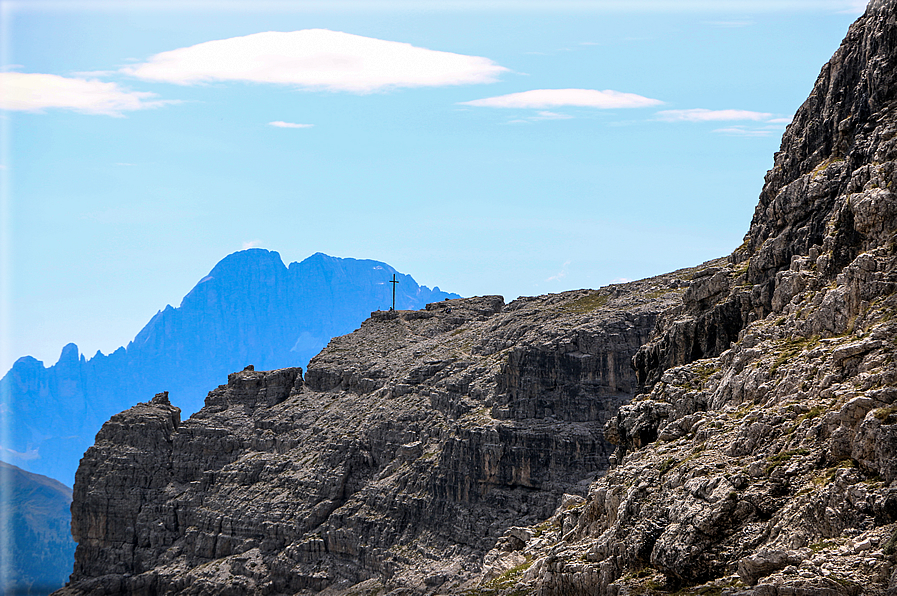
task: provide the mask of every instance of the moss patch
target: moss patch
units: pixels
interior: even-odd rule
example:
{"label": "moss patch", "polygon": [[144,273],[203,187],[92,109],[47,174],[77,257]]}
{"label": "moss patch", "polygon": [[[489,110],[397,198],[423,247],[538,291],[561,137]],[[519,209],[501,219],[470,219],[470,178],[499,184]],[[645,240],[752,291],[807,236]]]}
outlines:
{"label": "moss patch", "polygon": [[770,374],[774,374],[779,367],[798,355],[818,345],[820,337],[817,335],[808,338],[798,337],[794,337],[783,340],[779,343],[778,350],[778,354],[775,359],[770,368]]}
{"label": "moss patch", "polygon": [[598,291],[593,291],[586,295],[576,299],[563,307],[563,311],[581,314],[585,314],[606,306],[609,300],[609,296],[605,293]]}

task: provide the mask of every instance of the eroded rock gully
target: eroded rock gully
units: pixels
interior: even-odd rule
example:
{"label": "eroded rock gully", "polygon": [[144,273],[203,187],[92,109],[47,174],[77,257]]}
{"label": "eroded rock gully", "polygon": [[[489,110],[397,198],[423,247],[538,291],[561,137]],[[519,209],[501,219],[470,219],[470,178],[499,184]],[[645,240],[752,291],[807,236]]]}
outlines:
{"label": "eroded rock gully", "polygon": [[312,361],[304,380],[298,369],[238,372],[208,396],[205,408],[183,423],[163,394],[109,420],[82,461],[75,487],[76,568],[65,594],[516,594],[550,595],[723,594],[729,596],[877,595],[897,593],[897,196],[892,192],[897,166],[897,2],[874,0],[849,32],[785,134],[743,245],[727,258],[641,282],[513,301],[485,297],[430,304],[425,311],[376,313],[355,333],[335,339]]}

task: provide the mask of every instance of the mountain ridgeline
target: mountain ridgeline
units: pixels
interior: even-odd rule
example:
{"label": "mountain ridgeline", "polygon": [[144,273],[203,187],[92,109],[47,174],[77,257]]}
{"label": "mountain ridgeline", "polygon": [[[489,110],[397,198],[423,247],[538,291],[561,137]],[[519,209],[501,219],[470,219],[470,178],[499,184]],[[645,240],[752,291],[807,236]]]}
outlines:
{"label": "mountain ridgeline", "polygon": [[225,257],[185,296],[179,308],[169,306],[156,314],[127,347],[86,359],[73,343],[65,346],[58,362],[46,369],[42,362],[28,356],[19,359],[0,382],[0,386],[13,408],[7,448],[25,455],[9,462],[71,485],[79,460],[105,419],[136,402],[139,396],[166,390],[187,415],[198,409],[209,388],[217,385],[231,372],[249,364],[266,369],[305,365],[332,337],[351,332],[374,310],[390,308],[393,293],[388,281],[396,273],[396,308],[418,309],[431,302],[459,296],[417,285],[414,279],[381,262],[332,257],[319,253],[286,267],[277,252],[251,248]]}

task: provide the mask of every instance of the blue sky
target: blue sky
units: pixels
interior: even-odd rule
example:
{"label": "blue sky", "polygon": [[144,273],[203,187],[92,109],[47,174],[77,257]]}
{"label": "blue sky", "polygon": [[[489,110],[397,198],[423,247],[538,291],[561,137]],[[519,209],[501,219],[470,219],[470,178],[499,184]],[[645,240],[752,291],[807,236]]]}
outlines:
{"label": "blue sky", "polygon": [[383,260],[425,284],[466,295],[501,294],[507,299],[645,277],[722,256],[740,244],[784,128],[865,3],[851,0],[456,2],[77,2],[3,1],[0,87],[2,234],[2,369],[26,353],[53,364],[64,344],[73,340],[87,356],[126,344],[156,311],[180,300],[224,255],[254,245],[278,251],[287,263],[319,251],[336,256]]}

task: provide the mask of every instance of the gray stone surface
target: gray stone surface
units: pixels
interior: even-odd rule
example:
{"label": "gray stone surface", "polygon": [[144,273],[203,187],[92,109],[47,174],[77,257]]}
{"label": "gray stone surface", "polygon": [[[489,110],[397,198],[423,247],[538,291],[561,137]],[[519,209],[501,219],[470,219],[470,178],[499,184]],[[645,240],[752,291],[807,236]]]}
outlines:
{"label": "gray stone surface", "polygon": [[209,393],[204,408],[182,423],[164,394],[111,418],[81,462],[76,480],[73,530],[79,543],[73,580],[66,593],[153,594],[289,594],[361,590],[358,585],[394,590],[453,593],[479,577],[483,556],[509,527],[536,523],[551,515],[565,493],[585,495],[589,483],[606,470],[612,448],[603,438],[603,426],[614,412],[638,391],[629,360],[651,334],[657,315],[680,300],[694,269],[638,282],[514,301],[506,306],[500,296],[441,301],[421,311],[375,312],[355,333],[334,339],[310,364],[304,379],[299,368],[262,372],[248,369],[228,376],[228,383]]}

